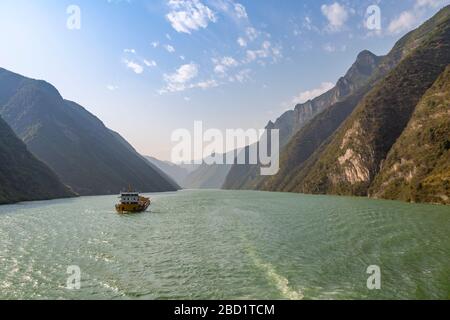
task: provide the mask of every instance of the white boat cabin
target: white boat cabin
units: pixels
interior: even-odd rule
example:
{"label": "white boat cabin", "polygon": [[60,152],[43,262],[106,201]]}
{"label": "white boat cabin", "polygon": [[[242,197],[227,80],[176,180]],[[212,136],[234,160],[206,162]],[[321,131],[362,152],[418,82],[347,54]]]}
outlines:
{"label": "white boat cabin", "polygon": [[121,203],[124,204],[135,204],[139,203],[140,198],[138,193],[132,193],[126,192],[128,193],[121,193]]}

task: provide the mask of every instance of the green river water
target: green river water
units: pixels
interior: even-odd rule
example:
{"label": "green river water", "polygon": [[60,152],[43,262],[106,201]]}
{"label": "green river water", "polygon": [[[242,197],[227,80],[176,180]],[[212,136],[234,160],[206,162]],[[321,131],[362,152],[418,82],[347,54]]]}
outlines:
{"label": "green river water", "polygon": [[[0,299],[406,299],[450,299],[450,207],[422,205],[354,198],[273,193],[213,191],[185,191],[174,193],[152,195],[153,203],[150,212],[127,216],[117,215],[113,209],[118,196],[88,197],[0,206]],[[371,264],[381,267],[381,290],[367,289],[367,269]],[[81,269],[80,290],[69,290],[66,286],[68,277],[67,268],[76,265]]]}

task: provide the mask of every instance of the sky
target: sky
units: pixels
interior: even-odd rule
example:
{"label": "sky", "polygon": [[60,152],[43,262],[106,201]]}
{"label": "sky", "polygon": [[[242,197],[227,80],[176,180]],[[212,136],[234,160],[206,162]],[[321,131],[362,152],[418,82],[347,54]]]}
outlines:
{"label": "sky", "polygon": [[[360,51],[367,49],[378,55],[385,55],[400,37],[420,24],[450,2],[450,0],[339,0],[333,1],[299,0],[35,0],[1,0],[0,5],[0,66],[29,77],[48,81],[58,89],[64,98],[75,101],[102,120],[108,127],[120,133],[142,154],[154,156],[163,160],[170,160],[172,147],[171,136],[175,130],[184,128],[193,131],[194,121],[202,121],[205,128],[230,129],[261,129],[298,103],[304,102],[330,89],[352,64]],[[379,9],[380,25],[375,24],[378,14],[374,7]]]}

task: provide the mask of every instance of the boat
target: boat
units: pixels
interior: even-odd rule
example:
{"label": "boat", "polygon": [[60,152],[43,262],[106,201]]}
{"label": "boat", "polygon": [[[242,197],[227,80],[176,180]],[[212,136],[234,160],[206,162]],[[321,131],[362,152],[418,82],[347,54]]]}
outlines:
{"label": "boat", "polygon": [[146,197],[140,196],[139,192],[132,192],[122,192],[120,196],[120,203],[116,205],[116,211],[120,214],[136,213],[145,212],[151,204],[151,199]]}

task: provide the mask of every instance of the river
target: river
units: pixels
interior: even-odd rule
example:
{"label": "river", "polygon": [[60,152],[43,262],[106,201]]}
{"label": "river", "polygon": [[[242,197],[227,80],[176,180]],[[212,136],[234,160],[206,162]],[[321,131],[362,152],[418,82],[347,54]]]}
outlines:
{"label": "river", "polygon": [[[126,216],[117,215],[113,208],[118,196],[83,197],[74,199],[34,202],[0,206],[0,299],[406,299],[450,299],[450,207],[356,198],[239,191],[188,191],[151,195],[153,202],[150,212]],[[381,290],[367,289],[367,268],[372,265],[379,266],[381,273]],[[67,288],[68,269],[71,265],[79,268],[81,280],[79,289]]]}

